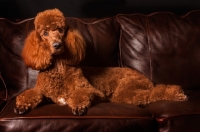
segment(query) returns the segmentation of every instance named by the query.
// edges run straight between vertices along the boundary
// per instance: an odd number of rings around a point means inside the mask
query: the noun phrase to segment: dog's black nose
[[[53,43],[53,47],[56,49],[59,49],[61,47],[62,43],[58,42],[54,42],[56,43]]]

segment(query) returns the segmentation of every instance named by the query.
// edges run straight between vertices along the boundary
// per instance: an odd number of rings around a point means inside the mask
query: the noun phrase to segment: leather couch
[[[115,132],[119,131],[126,132],[130,131],[143,132],[141,131],[150,132],[158,131],[171,132],[195,132],[200,131],[200,11],[192,11],[184,15],[178,16],[169,12],[158,12],[147,15],[141,14],[120,14],[113,17],[105,18],[98,18],[94,19],[90,18],[85,19],[68,17],[67,22],[70,27],[78,29],[86,40],[87,45],[86,58],[80,65],[88,66],[103,67],[107,66],[112,67],[129,67],[138,70],[155,83],[172,84],[181,85],[189,99],[183,102],[159,101],[151,104],[143,108],[134,105],[113,103],[102,103],[89,108],[87,114],[80,116],[74,116],[68,106],[60,106],[50,103],[44,103],[25,115],[18,115],[14,114],[13,109],[15,106],[15,97],[25,89],[34,87],[38,72],[25,66],[20,56],[23,46],[24,41],[28,34],[34,29],[34,18],[16,22],[12,22],[0,17],[0,69],[1,73],[0,82],[0,132],[30,132],[34,131],[41,132],[61,131],[78,132],[84,131],[87,132],[99,131],[106,132]]]

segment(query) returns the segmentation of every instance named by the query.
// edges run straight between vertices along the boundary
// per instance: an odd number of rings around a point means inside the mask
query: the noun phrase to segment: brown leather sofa
[[[23,47],[23,43],[26,37],[34,28],[33,23],[34,19],[28,19],[14,23],[0,17],[0,69],[1,73],[0,84],[0,131],[3,132],[51,132],[55,131],[59,132],[63,131],[76,132],[92,132],[96,131],[109,132],[115,132],[120,131],[124,132],[133,131],[139,132],[143,131],[148,132],[156,131],[173,132],[195,132],[200,131],[200,11],[192,11],[182,16],[176,16],[175,14],[167,12],[160,12],[147,15],[139,14],[129,14],[117,15],[113,17],[100,19],[91,19],[67,18],[68,25],[79,30],[87,42],[87,51],[85,60],[80,64],[90,66],[112,66],[129,67],[137,70],[141,72],[155,83],[174,84],[182,85],[186,95],[189,97],[188,101],[182,102],[159,101],[151,104],[149,106],[142,108],[133,105],[113,103],[101,103],[89,108],[88,112],[83,116],[74,116],[68,106],[59,106],[55,104],[47,103],[42,104],[30,112],[24,115],[18,115],[14,114],[13,109],[15,106],[15,97],[24,90],[34,86],[36,77],[38,72],[26,67],[20,55]]]

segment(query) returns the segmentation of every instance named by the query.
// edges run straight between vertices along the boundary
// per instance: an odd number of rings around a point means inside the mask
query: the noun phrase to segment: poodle
[[[108,101],[112,102],[132,104],[140,106],[144,106],[156,101],[160,100],[179,101],[183,101],[187,100],[187,97],[180,86],[174,85],[166,85],[162,84],[154,85],[151,81],[138,71],[128,68],[106,67],[102,68],[86,67],[82,67],[78,65],[85,57],[86,44],[83,37],[81,35],[77,30],[68,28],[66,25],[66,20],[62,12],[57,9],[50,9],[45,11],[38,13],[34,21],[35,29],[26,38],[24,47],[22,51],[22,58],[27,66],[39,71],[38,77],[34,88],[29,88],[16,97],[16,106],[14,109],[14,113],[19,114],[25,114],[42,102],[46,98],[59,105],[67,105],[71,108],[74,115],[82,115],[86,113],[88,108],[95,104]]]

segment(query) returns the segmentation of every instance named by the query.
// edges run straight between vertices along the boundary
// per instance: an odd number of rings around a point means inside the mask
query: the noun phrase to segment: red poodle
[[[75,115],[83,115],[91,105],[98,103],[107,101],[140,105],[145,105],[159,100],[180,101],[188,100],[180,86],[159,84],[154,86],[150,80],[140,73],[134,70],[127,68],[84,68],[78,66],[79,62],[84,59],[86,46],[84,39],[78,31],[74,29],[68,29],[66,26],[66,20],[63,14],[57,8],[39,13],[36,17],[34,22],[35,26],[35,30],[30,33],[26,39],[24,48],[22,52],[22,57],[27,66],[40,71],[34,88],[27,89],[16,98],[16,108],[13,109],[16,114],[23,114],[34,108],[43,101],[44,97],[50,99],[55,103],[61,105],[67,105],[72,108],[72,113]]]

